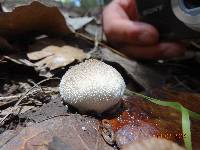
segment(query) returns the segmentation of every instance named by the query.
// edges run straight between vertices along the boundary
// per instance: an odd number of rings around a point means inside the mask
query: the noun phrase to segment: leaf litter
[[[19,131],[17,135],[9,142],[5,145],[1,145],[1,149],[3,150],[12,149],[45,149],[43,150],[48,149],[48,146],[51,146],[53,141],[52,140],[56,137],[60,139],[65,146],[66,144],[66,148],[70,148],[70,150],[95,150],[99,149],[106,150],[110,150],[114,149],[112,148],[105,143],[101,137],[101,136],[98,131],[98,122],[94,119],[78,115],[74,114],[76,115],[72,115],[64,117],[56,117],[52,119],[47,120],[35,125],[31,126],[28,127]],[[82,127],[85,127],[85,130],[82,130]],[[62,146],[60,143],[58,146]]]
[[[78,60],[80,62],[87,57],[85,50],[95,48],[94,50],[89,52],[91,57],[100,59],[115,67],[122,74],[130,88],[136,91],[144,91],[148,92],[158,87],[166,85],[174,90],[189,90],[191,95],[195,95],[195,91],[198,91],[199,81],[196,77],[189,79],[193,73],[198,77],[199,73],[188,69],[192,62],[199,64],[190,58],[187,60],[161,62],[140,62],[128,59],[105,44],[98,41],[102,36],[95,38],[99,35],[99,22],[95,22],[97,20],[93,15],[91,19],[76,13],[78,18],[69,19],[69,15],[58,2],[41,0],[43,1],[31,3],[32,1],[23,2],[18,5],[9,6],[9,1],[5,1],[2,6],[6,17],[1,17],[2,22],[1,26],[7,29],[1,33],[3,46],[8,49],[16,49],[15,44],[23,45],[23,49],[22,53],[16,53],[14,57],[12,51],[10,55],[5,56],[1,66],[6,66],[11,63],[11,68],[20,68],[17,73],[13,72],[18,77],[22,78],[29,69],[35,68],[34,76],[30,74],[27,76],[36,82],[26,89],[31,92],[28,95],[23,91],[12,90],[15,92],[7,95],[1,94],[1,98],[9,100],[3,104],[1,108],[3,116],[8,115],[1,129],[2,134],[0,135],[1,149],[36,149],[34,148],[46,149],[61,148],[66,147],[70,149],[113,149],[115,145],[119,148],[126,143],[141,140],[154,135],[171,140],[182,144],[181,133],[180,115],[175,111],[171,109],[155,106],[136,98],[126,103],[125,106],[131,107],[132,114],[127,115],[126,110],[122,115],[122,124],[114,124],[118,118],[118,114],[112,119],[110,124],[106,115],[101,118],[75,114],[72,112],[78,112],[69,106],[64,106],[59,98],[58,94],[55,90],[58,84],[51,85],[52,81],[49,81],[43,85],[35,84],[51,76],[61,77],[66,70]],[[193,148],[197,149],[199,145],[197,135],[199,133],[198,122],[192,121],[192,134]],[[20,104],[17,108],[24,108],[25,113],[6,113],[6,109],[10,110],[15,104]],[[17,80],[10,75],[11,70],[2,71],[0,74],[2,79],[13,80]],[[193,98],[190,106],[185,106],[195,111],[198,103]],[[33,41],[40,42],[40,46],[32,50]],[[51,63],[59,57],[65,58],[61,62]],[[19,40],[15,42],[12,41],[20,38],[29,41],[24,43]],[[99,121],[107,119],[105,124],[99,124]],[[166,132],[173,135],[169,137],[164,136]],[[175,97],[173,100],[178,101],[184,99]],[[46,38],[38,38],[42,33]],[[35,87],[36,96],[33,91],[31,87]],[[20,100],[24,93],[27,97]],[[25,76],[25,83],[30,84]],[[45,75],[41,73],[45,67]],[[53,24],[48,18],[53,18]],[[37,12],[43,12],[43,15]],[[82,35],[76,31],[82,32]],[[70,45],[71,42],[76,45]],[[162,92],[161,97],[165,95]],[[53,39],[50,35],[54,35]],[[16,15],[20,16],[17,19]],[[14,26],[7,26],[11,24]],[[186,100],[191,99],[187,97]],[[45,93],[48,95],[46,98]]]
[[[34,63],[34,66],[36,66],[36,70],[40,70],[45,68],[49,68],[51,70],[57,69],[58,68],[63,67],[75,61],[76,60],[81,61],[86,58],[86,54],[83,51],[83,50],[70,46],[56,47],[58,46],[49,46],[39,51],[35,52],[27,53],[29,60],[38,62]]]

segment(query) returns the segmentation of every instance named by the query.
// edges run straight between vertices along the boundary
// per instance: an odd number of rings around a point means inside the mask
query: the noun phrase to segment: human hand
[[[141,22],[137,21],[137,14],[136,9],[135,0],[114,0],[104,9],[103,16],[103,25],[105,33],[109,42],[122,52],[132,58],[145,59],[161,59],[175,57],[184,54],[185,48],[181,44],[173,42],[165,42],[159,43],[159,34],[157,30],[152,26],[148,24]]]

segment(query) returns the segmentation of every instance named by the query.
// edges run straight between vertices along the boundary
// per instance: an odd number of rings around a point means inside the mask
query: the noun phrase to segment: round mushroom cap
[[[151,139],[147,139],[136,142],[131,143],[131,144],[126,145],[121,149],[124,150],[185,150],[184,148],[173,142],[165,139],[157,138],[149,138]]]
[[[106,63],[93,59],[91,59],[84,62],[74,66],[66,72],[62,79],[60,83],[60,87],[59,88],[62,99],[63,98],[64,102],[71,105],[76,108],[81,112],[94,111],[98,113],[101,113],[107,110],[118,103],[121,99],[123,95],[126,86],[122,76],[121,75],[116,69],[109,65],[105,64]]]

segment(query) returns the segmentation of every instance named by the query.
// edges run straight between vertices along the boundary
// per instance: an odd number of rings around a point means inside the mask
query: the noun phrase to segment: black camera
[[[137,8],[140,20],[151,24],[157,28],[160,33],[160,38],[164,40],[171,40],[192,39],[200,39],[200,0],[136,0]]]

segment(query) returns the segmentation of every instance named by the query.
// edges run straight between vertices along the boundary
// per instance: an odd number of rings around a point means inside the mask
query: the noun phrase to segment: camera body
[[[172,40],[193,39],[200,39],[200,0],[136,0],[137,10],[139,15],[139,19],[144,22],[151,24],[157,28],[160,33],[160,38],[164,40]]]

